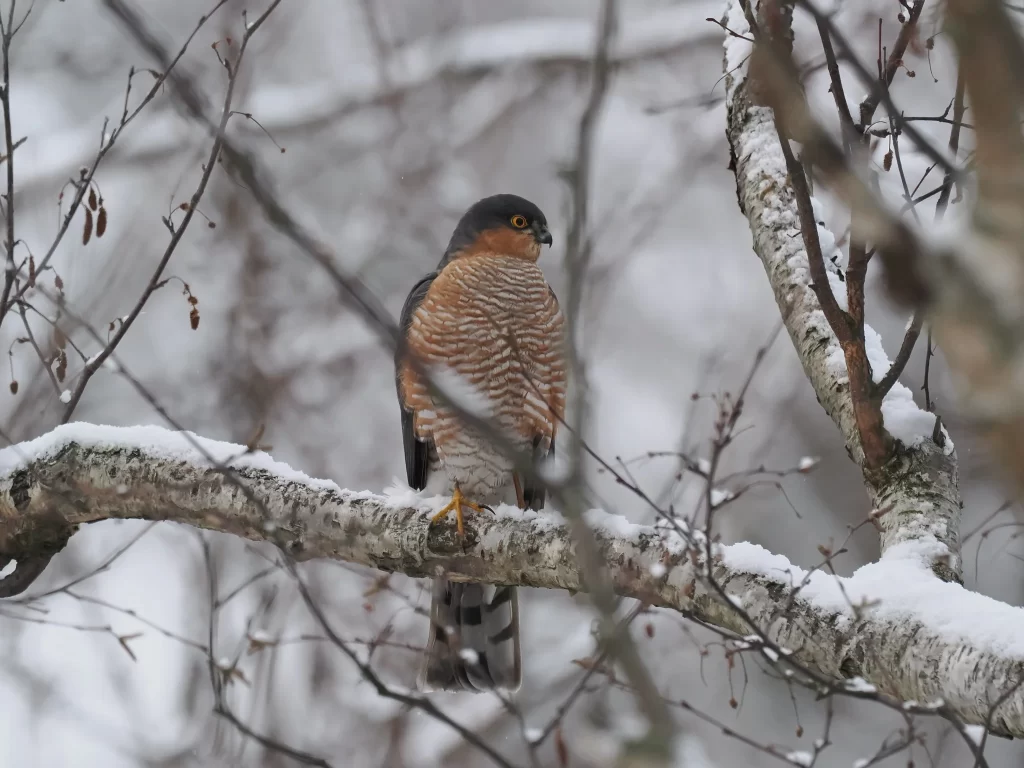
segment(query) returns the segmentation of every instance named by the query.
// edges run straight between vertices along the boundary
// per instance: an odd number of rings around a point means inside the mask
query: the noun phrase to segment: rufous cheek
[[[514,256],[536,262],[540,254],[540,245],[530,231],[518,231],[506,228],[499,228],[484,231],[477,237],[476,241],[461,250],[456,254],[456,258],[467,256],[489,254]]]

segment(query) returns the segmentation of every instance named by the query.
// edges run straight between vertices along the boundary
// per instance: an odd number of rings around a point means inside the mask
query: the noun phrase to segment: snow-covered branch
[[[785,325],[819,401],[843,435],[849,454],[863,471],[866,487],[881,530],[882,553],[910,542],[935,542],[933,568],[944,579],[960,579],[959,529],[960,511],[956,455],[950,438],[936,422],[936,416],[916,406],[911,391],[897,381],[880,404],[886,432],[898,441],[888,461],[877,471],[866,468],[850,391],[843,351],[825,318],[812,286],[807,254],[803,246],[795,196],[790,183],[771,108],[753,103],[745,70],[753,46],[745,39],[729,35],[726,39],[728,114],[727,133],[732,152],[739,202],[752,230],[754,250],[764,265]],[[865,346],[874,382],[880,381],[891,365],[878,334],[869,326],[864,326]],[[734,1],[725,22],[731,30],[746,35],[751,32],[739,0]],[[835,236],[819,223],[818,236],[826,260],[838,253]],[[845,292],[836,274],[828,273],[837,298],[845,311]]]
[[[462,579],[577,591],[585,588],[569,531],[560,515],[499,508],[495,514],[471,517],[464,549],[456,539],[453,526],[429,527],[428,516],[442,502],[401,490],[386,496],[344,490],[329,481],[311,479],[262,453],[154,427],[112,428],[73,423],[37,439],[0,450],[0,553],[20,559],[60,548],[77,525],[111,519],[165,520],[275,543],[297,560],[333,558],[418,577],[444,570]],[[784,655],[834,681],[863,678],[846,684],[853,694],[872,690],[925,707],[944,702],[945,710],[969,723],[984,723],[992,704],[1011,691],[992,719],[992,732],[1024,737],[1024,692],[1013,688],[1024,676],[1024,611],[936,579],[928,567],[940,543],[894,545],[879,563],[866,566],[847,580],[803,570],[753,544],[713,546],[712,575],[728,594],[731,605],[719,599],[707,583],[703,547],[692,550],[677,532],[631,524],[622,518],[594,510],[587,514],[617,593],[681,612],[746,637],[753,631],[743,616],[749,616]]]

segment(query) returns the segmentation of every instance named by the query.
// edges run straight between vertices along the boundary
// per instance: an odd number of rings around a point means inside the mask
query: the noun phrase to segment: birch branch
[[[428,526],[429,516],[443,500],[425,500],[410,492],[389,496],[342,490],[332,482],[312,479],[261,453],[248,453],[245,447],[194,438],[214,461],[231,467],[235,481],[180,434],[155,427],[115,428],[73,423],[37,439],[0,450],[0,555],[18,560],[61,549],[78,526],[110,519],[142,519],[180,523],[276,544],[297,560],[331,558],[421,578],[443,571],[457,579],[576,591],[587,589],[570,533],[561,515],[499,508],[494,516],[474,515],[468,521],[465,549],[457,541],[453,525]],[[741,615],[749,616],[776,647],[787,649],[784,660],[815,670],[850,695],[891,697],[913,712],[942,714],[989,727],[992,733],[1024,737],[1024,693],[1017,684],[1024,678],[1024,611],[936,579],[929,569],[930,553],[899,544],[889,556],[846,579],[805,571],[758,546],[745,543],[712,547],[711,574],[732,602],[721,601],[706,585],[707,566],[701,545],[691,550],[676,532],[631,524],[619,517],[592,510],[587,516],[615,591],[745,636],[752,630]],[[1005,693],[1007,697],[993,714],[988,710]]]
[[[754,250],[765,268],[784,322],[818,400],[840,430],[850,456],[862,470],[870,501],[877,514],[883,555],[902,544],[926,541],[942,545],[934,550],[933,570],[942,580],[961,580],[959,532],[961,502],[958,486],[957,458],[951,441],[943,429],[934,441],[935,416],[917,407],[909,390],[897,381],[880,403],[885,429],[899,442],[887,461],[877,470],[867,468],[860,439],[842,350],[823,313],[813,288],[809,262],[802,244],[799,214],[771,108],[754,104],[746,71],[752,48],[748,40],[731,36],[726,38],[726,56],[728,120],[727,129],[740,207],[751,227]],[[890,366],[878,333],[865,324],[864,333],[874,383],[880,381]],[[729,29],[749,36],[750,28],[740,1],[732,1],[725,22]],[[809,116],[787,114],[787,124],[806,135]],[[819,224],[819,240],[835,245],[835,237]],[[767,54],[760,59],[767,67],[773,60]],[[773,83],[759,82],[759,94]]]

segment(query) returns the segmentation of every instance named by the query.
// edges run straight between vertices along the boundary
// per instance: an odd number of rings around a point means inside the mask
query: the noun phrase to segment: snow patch
[[[734,81],[733,90],[745,79],[749,57],[753,51],[752,41],[735,35],[741,35],[750,38],[751,34],[749,26],[741,5],[737,0],[730,0],[727,7],[725,23],[728,28],[734,35],[726,33],[725,44],[725,63],[726,73],[731,75]],[[732,93],[727,96],[731,102]]]
[[[877,692],[877,688],[873,685],[869,683],[861,677],[854,677],[846,681],[844,688],[849,692],[872,694]]]
[[[744,542],[720,547],[716,552],[728,568],[754,574],[789,587],[801,585],[799,595],[815,608],[838,617],[845,623],[854,621],[853,605],[876,620],[900,624],[918,622],[944,642],[951,644],[968,644],[978,651],[1007,658],[1024,660],[1024,610],[967,590],[963,586],[938,580],[930,570],[930,564],[936,556],[945,552],[945,547],[936,540],[899,543],[888,550],[879,561],[862,566],[849,577],[835,577],[820,571],[810,573],[758,545]]]
[[[713,488],[710,492],[710,503],[713,508],[717,507],[727,502],[733,498],[733,493],[727,489]]]
[[[301,483],[313,488],[341,492],[340,487],[332,481],[313,478],[274,459],[267,453],[260,451],[249,452],[245,446],[208,439],[186,431],[179,432],[153,425],[118,427],[77,422],[59,426],[38,438],[0,449],[0,477],[6,476],[34,462],[54,455],[72,444],[99,450],[139,450],[161,460],[186,463],[205,468],[223,464],[237,469],[246,468],[263,470],[287,481]]]

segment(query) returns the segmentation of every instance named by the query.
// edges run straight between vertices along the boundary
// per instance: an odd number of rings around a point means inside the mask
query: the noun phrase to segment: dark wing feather
[[[544,506],[546,498],[546,488],[538,482],[524,476],[523,489],[523,496],[525,508],[536,510],[541,510]],[[538,436],[533,443],[533,467],[537,467],[546,459],[553,457],[555,449],[555,439],[551,440],[547,451],[543,452],[542,440]]]
[[[414,429],[414,413],[404,404],[400,379],[402,359],[405,352],[404,346],[414,313],[421,304],[438,272],[432,272],[420,280],[411,290],[402,309],[399,327],[401,341],[395,355],[396,384],[401,411],[403,442],[408,483],[413,489],[422,490],[426,485],[432,449],[431,442],[417,439]]]
[[[529,509],[540,510],[544,507],[546,496],[546,488],[537,481],[524,478],[523,487],[523,496],[525,507]],[[538,435],[533,441],[533,450],[532,461],[535,468],[539,466],[542,461],[553,458],[555,450],[555,440],[553,436],[545,451],[545,441]],[[548,290],[557,307],[559,302],[553,290],[549,285]]]

